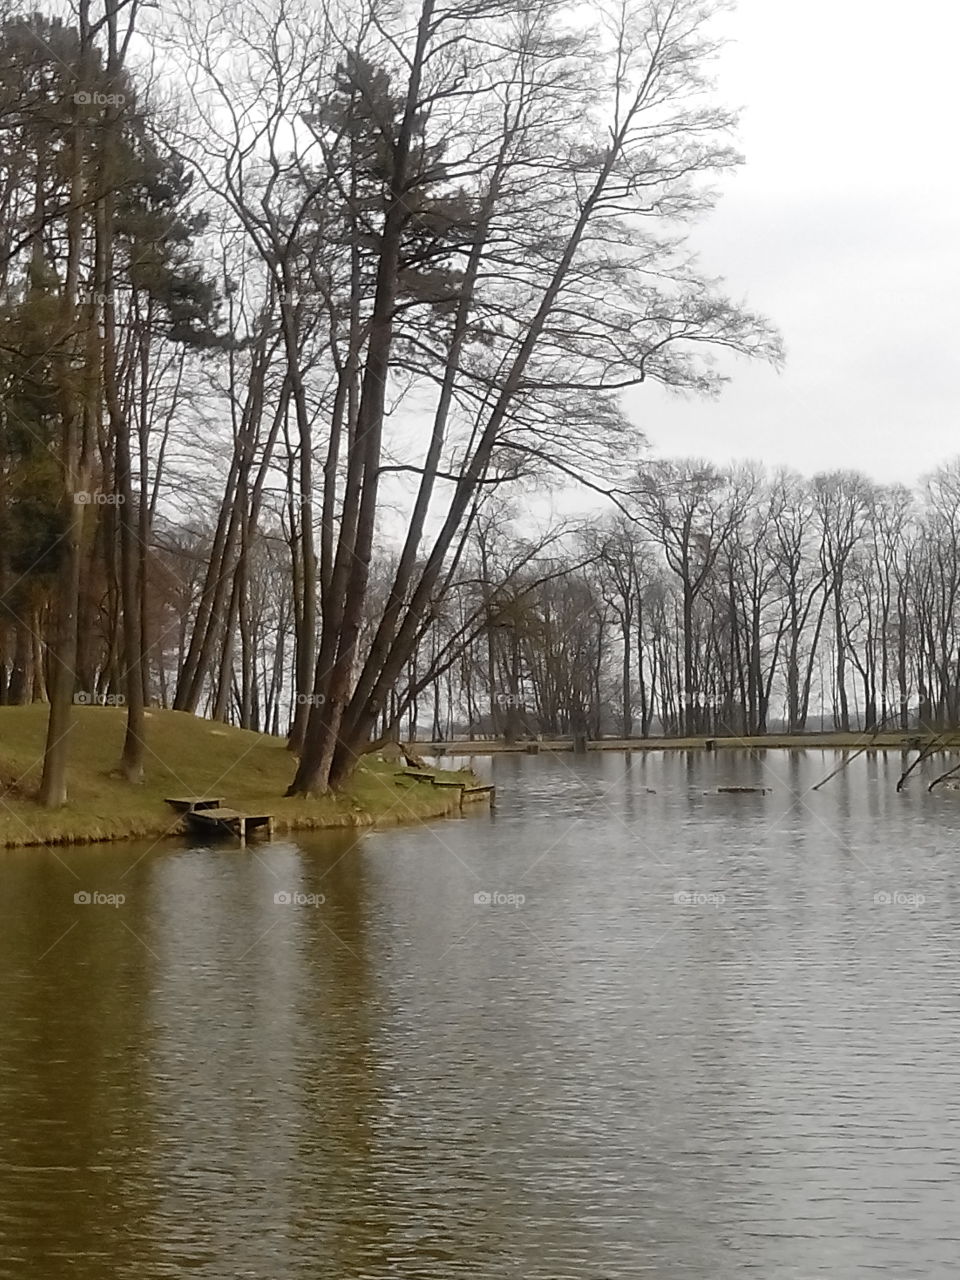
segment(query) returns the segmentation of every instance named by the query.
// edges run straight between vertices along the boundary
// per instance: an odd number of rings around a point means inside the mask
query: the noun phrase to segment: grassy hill
[[[209,794],[223,797],[227,806],[251,813],[273,813],[277,832],[294,829],[387,824],[441,816],[457,808],[456,789],[437,789],[397,777],[398,766],[365,757],[344,794],[313,799],[283,798],[296,764],[280,739],[201,719],[186,713],[161,710],[149,711],[144,784],[133,787],[116,774],[126,720],[123,709],[76,706],[70,751],[69,802],[63,810],[46,811],[34,801],[41,774],[48,707],[40,704],[21,707],[0,707],[0,846],[74,842],[163,836],[177,827],[177,817],[163,799],[168,796]]]

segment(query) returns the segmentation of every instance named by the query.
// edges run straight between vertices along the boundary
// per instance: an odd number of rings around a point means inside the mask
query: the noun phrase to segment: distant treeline
[[[444,639],[479,611],[486,624],[432,688],[410,728],[435,737],[455,731],[503,734],[756,734],[831,729],[958,727],[960,719],[960,461],[942,467],[917,490],[873,484],[864,474],[846,471],[805,478],[746,465],[723,470],[695,459],[645,464],[616,515],[534,554],[536,565],[517,569],[523,550],[493,521],[479,529],[456,612],[437,622],[432,645],[442,654]]]

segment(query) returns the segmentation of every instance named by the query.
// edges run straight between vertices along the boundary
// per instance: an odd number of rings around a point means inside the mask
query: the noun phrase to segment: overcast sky
[[[742,0],[727,23],[733,39],[719,66],[723,102],[744,107],[740,140],[748,163],[723,185],[724,196],[715,212],[693,234],[706,268],[727,278],[729,292],[769,315],[783,331],[789,361],[781,374],[740,361],[733,365],[734,380],[717,402],[676,399],[657,389],[639,389],[627,402],[657,454],[703,455],[718,461],[750,457],[811,472],[839,466],[860,467],[879,480],[912,480],[960,451],[958,325],[960,294],[960,174],[958,170],[956,55],[960,34],[960,7],[952,0],[920,0],[912,5],[884,0]]]

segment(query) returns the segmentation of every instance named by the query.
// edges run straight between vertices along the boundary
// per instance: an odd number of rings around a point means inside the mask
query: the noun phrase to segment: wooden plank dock
[[[442,773],[431,773],[419,770],[406,769],[398,772],[395,776],[401,781],[430,783],[434,788],[459,789],[459,802],[461,807],[466,803],[488,799],[492,806],[495,802],[495,785],[470,785],[462,780],[442,778]]]
[[[495,785],[478,785],[476,786],[465,786],[463,790],[462,799],[463,802],[476,801],[488,798],[491,804],[495,804],[496,790]]]
[[[165,802],[179,812],[184,813],[197,810],[216,808],[223,806],[224,802],[224,797],[196,796],[166,797]]]
[[[242,848],[246,845],[248,836],[252,831],[265,827],[267,831],[267,838],[272,840],[273,828],[273,819],[271,815],[250,815],[225,807],[190,809],[185,814],[186,821],[191,828],[205,834],[230,834],[237,837]]]
[[[267,839],[273,839],[273,815],[249,815],[225,806],[222,798],[201,796],[168,797],[165,802],[181,813],[188,828],[206,835],[232,835],[239,839],[241,847],[245,847],[249,834],[256,830],[266,828]]]

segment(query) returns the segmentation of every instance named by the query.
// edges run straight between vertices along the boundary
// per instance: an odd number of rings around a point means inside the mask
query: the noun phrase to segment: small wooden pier
[[[194,810],[216,808],[224,804],[224,797],[198,796],[166,797],[165,802],[179,812],[186,813]]]
[[[183,815],[187,827],[202,834],[211,835],[231,835],[238,838],[241,848],[246,846],[248,835],[256,830],[265,828],[268,840],[273,839],[273,815],[250,815],[224,806],[223,797],[207,797],[185,796],[167,798],[166,802]]]
[[[398,772],[395,777],[414,783],[418,782],[428,784],[437,789],[455,789],[459,791],[459,804],[461,808],[466,803],[488,799],[492,806],[495,802],[495,787],[491,785],[471,785],[463,781],[442,777],[442,771],[438,773],[422,770],[406,769]]]
[[[489,799],[491,804],[495,803],[496,790],[494,785],[478,785],[476,786],[465,786],[463,791],[462,802],[473,802],[485,799]]]

